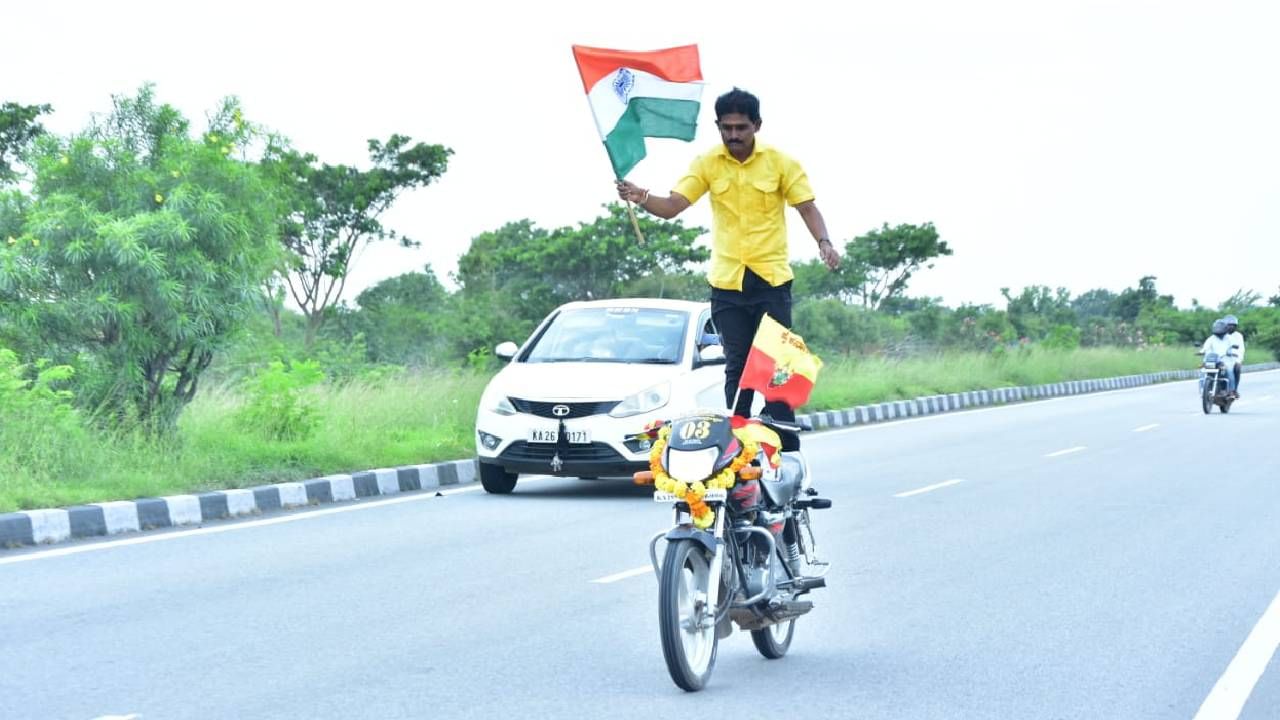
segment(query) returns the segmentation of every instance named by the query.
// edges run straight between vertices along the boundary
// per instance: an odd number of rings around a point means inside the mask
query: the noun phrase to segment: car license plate
[[[727,495],[727,491],[722,489],[707,489],[702,500],[705,502],[725,502]],[[677,498],[673,493],[662,491],[654,491],[654,502],[675,502],[678,500],[683,500],[683,498]]]
[[[531,428],[529,432],[529,442],[534,443],[557,443],[559,439],[558,429],[554,428]],[[567,430],[567,438],[569,443],[574,444],[590,444],[590,431],[586,429],[580,429],[578,430]]]

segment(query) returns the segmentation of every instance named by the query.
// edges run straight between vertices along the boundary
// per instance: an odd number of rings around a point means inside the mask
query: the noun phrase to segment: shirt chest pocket
[[[765,213],[774,213],[779,211],[782,203],[782,199],[779,189],[779,180],[776,176],[769,178],[758,178],[750,181],[745,198],[751,207]]]

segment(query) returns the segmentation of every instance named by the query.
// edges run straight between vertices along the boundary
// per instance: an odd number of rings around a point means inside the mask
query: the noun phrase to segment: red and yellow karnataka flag
[[[798,408],[808,400],[822,364],[821,360],[810,352],[801,337],[784,327],[766,313],[762,319],[750,349],[739,385],[740,389],[750,389],[760,392],[767,401],[782,401],[793,409]]]
[[[623,178],[646,154],[644,137],[674,138],[689,141],[694,140],[703,86],[697,45],[690,45],[652,51],[626,51],[574,45],[572,49],[596,124],[618,178]]]

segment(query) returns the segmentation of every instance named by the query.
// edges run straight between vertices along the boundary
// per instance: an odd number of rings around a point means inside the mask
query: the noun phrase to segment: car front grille
[[[584,402],[552,402],[532,401],[514,397],[508,398],[518,412],[534,415],[540,417],[559,419],[572,419],[607,413],[618,405],[620,401]],[[555,414],[552,409],[558,406],[568,407],[568,413],[559,415]]]
[[[607,444],[598,442],[587,444],[571,444],[566,447],[561,447],[556,444],[546,443],[529,443],[525,441],[515,441],[501,455],[502,459],[511,461],[538,462],[549,462],[558,451],[562,461],[566,463],[581,462],[625,462],[625,459]]]

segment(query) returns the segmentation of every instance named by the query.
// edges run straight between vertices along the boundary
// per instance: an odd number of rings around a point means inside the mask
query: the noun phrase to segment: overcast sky
[[[698,43],[706,86],[699,137],[692,143],[650,139],[649,154],[628,179],[665,193],[695,155],[719,142],[712,123],[714,97],[736,84],[761,96],[764,125],[759,138],[791,154],[805,166],[834,239],[848,239],[883,224],[934,222],[955,253],[913,280],[910,294],[1002,304],[998,288],[1042,284],[1080,292],[1100,286],[1117,292],[1148,273],[1184,307],[1194,298],[1214,306],[1241,287],[1275,295],[1280,279],[1280,2],[1253,2],[885,2],[821,3],[573,2],[345,3],[339,4],[71,2],[6,3],[2,22],[6,58],[0,66],[0,101],[53,104],[47,128],[70,133],[110,106],[110,97],[154,81],[159,98],[180,108],[199,126],[221,96],[238,95],[249,119],[274,129],[329,163],[364,163],[367,139],[397,132],[454,149],[448,171],[438,184],[405,196],[385,218],[389,225],[423,243],[417,251],[377,245],[358,258],[347,297],[375,281],[431,264],[444,281],[473,236],[526,216],[545,228],[591,220],[614,195],[609,167],[569,50],[572,43],[636,50]],[[799,216],[788,210],[794,258],[817,257]],[[710,214],[705,198],[681,218],[709,228]]]

